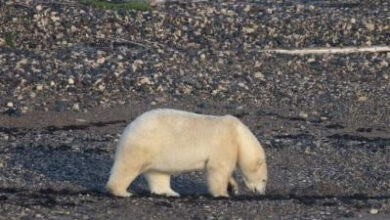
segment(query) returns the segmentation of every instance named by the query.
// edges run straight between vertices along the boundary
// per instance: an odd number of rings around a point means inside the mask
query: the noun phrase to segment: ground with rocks
[[[155,219],[316,219],[364,218],[386,219],[390,213],[390,52],[375,53],[304,55],[291,55],[267,53],[263,50],[281,48],[286,49],[351,46],[390,45],[390,5],[388,1],[351,0],[321,1],[290,0],[286,1],[209,1],[192,3],[188,1],[170,2],[155,7],[150,11],[114,11],[91,8],[75,0],[45,1],[32,0],[20,1],[0,2],[0,216],[9,219],[31,218],[98,219],[116,218]],[[173,188],[183,195],[180,199],[150,196],[142,176],[130,187],[136,197],[122,199],[108,196],[103,189],[113,158],[115,145],[124,127],[142,112],[158,107],[170,107],[208,114],[233,114],[250,127],[265,148],[269,166],[269,182],[266,196],[256,196],[247,191],[240,180],[241,195],[228,199],[213,199],[208,196],[203,171],[174,176]]]

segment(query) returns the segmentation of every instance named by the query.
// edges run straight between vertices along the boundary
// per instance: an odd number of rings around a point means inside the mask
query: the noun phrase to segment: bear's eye
[[[265,179],[263,179],[262,182],[264,182],[264,183],[268,181]]]
[[[261,160],[259,160],[256,165],[258,166],[256,167],[261,167],[263,163],[263,161]]]

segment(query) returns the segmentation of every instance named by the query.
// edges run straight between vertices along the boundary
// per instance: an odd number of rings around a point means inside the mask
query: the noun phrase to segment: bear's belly
[[[201,153],[196,154],[189,152],[175,152],[173,153],[166,153],[156,156],[152,162],[150,163],[149,170],[160,171],[158,172],[174,173],[186,171],[197,170],[204,169],[208,160],[208,156]]]

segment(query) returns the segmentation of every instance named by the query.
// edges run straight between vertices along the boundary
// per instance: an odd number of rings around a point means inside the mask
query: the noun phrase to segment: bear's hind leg
[[[113,195],[123,197],[127,197],[131,196],[131,193],[127,192],[128,187],[131,183],[139,174],[139,169],[136,167],[126,167],[126,166],[122,164],[118,165],[119,164],[114,164],[114,166],[112,170],[110,175],[109,180],[106,185],[106,189]]]
[[[176,192],[171,189],[170,182],[170,175],[165,173],[150,171],[144,174],[144,175],[148,183],[151,193],[159,195],[163,195],[173,197],[179,197],[180,195]]]

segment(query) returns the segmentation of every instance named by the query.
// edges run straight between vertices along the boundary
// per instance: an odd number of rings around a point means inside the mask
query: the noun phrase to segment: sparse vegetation
[[[112,10],[132,10],[130,9],[144,11],[151,10],[151,7],[147,0],[141,1],[142,0],[137,0],[126,2],[109,2],[102,0],[87,0],[83,3],[91,7]]]
[[[9,46],[10,47],[15,47],[15,34],[12,32],[7,32],[5,35],[5,45]]]

